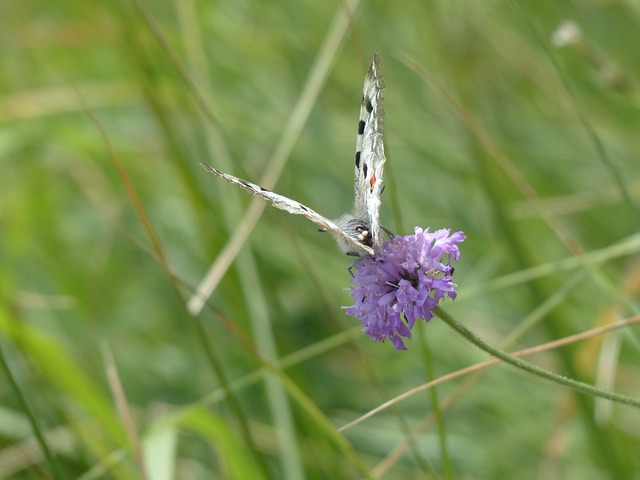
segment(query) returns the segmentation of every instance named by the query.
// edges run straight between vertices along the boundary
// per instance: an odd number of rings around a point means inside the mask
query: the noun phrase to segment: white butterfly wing
[[[329,220],[301,203],[270,191],[260,186],[234,176],[222,172],[208,165],[200,164],[207,171],[245,190],[254,195],[270,201],[275,207],[293,214],[303,215],[331,233],[342,250],[349,255],[362,256],[371,256],[382,243],[379,218],[380,198],[383,187],[383,173],[385,160],[383,140],[383,99],[384,83],[380,67],[379,53],[375,52],[364,82],[362,103],[360,112],[356,150],[354,188],[355,198],[354,210],[352,214],[346,214],[334,221]]]
[[[232,184],[236,185],[254,195],[269,201],[275,207],[293,214],[303,215],[323,228],[332,234],[342,249],[348,253],[373,255],[372,249],[362,244],[352,237],[347,234],[339,227],[335,223],[302,204],[296,201],[273,192],[260,186],[239,178],[222,172],[207,164],[199,163],[205,170],[223,179]]]
[[[383,140],[383,121],[384,83],[380,66],[379,54],[376,50],[364,81],[362,103],[360,111],[356,149],[354,186],[355,196],[354,217],[362,219],[369,225],[373,249],[381,245],[382,241],[380,232],[379,211],[381,203],[380,198],[383,186],[383,174],[385,159]]]

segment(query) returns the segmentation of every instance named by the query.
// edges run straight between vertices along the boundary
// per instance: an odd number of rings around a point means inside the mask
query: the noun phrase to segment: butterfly
[[[381,230],[387,231],[379,222],[380,197],[383,189],[383,172],[385,161],[383,138],[383,101],[384,83],[380,67],[379,53],[376,51],[365,77],[359,118],[356,144],[354,190],[355,198],[353,211],[333,220],[329,220],[303,204],[245,180],[222,172],[209,165],[199,164],[207,171],[243,189],[256,196],[270,201],[274,207],[284,210],[290,213],[303,215],[320,226],[322,231],[327,231],[332,234],[341,250],[348,255],[361,257],[372,256],[382,243]]]

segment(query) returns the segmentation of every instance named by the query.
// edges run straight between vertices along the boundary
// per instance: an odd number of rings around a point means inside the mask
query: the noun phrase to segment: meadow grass
[[[507,352],[538,346],[525,360],[559,375],[638,400],[640,392],[638,313],[640,231],[640,113],[636,40],[640,11],[633,2],[384,2],[344,1],[90,2],[26,0],[0,6],[0,152],[1,297],[0,308],[0,478],[160,479],[249,478],[519,478],[640,479],[640,410],[583,393],[498,364],[437,318],[417,325],[407,351],[397,352],[390,343],[373,343],[341,307],[349,305],[349,258],[304,218],[286,215],[200,169],[199,161],[265,186],[334,218],[351,208],[353,159],[362,82],[373,51],[379,50],[385,82],[385,143],[387,159],[381,220],[396,234],[409,234],[415,225],[466,233],[455,275],[459,296],[441,307],[478,336]]]

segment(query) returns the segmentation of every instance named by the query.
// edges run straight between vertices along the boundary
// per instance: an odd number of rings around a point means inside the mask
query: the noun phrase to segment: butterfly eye
[[[365,245],[370,246],[372,245],[372,239],[369,231],[369,227],[363,224],[358,224],[355,228],[356,237],[359,242]]]

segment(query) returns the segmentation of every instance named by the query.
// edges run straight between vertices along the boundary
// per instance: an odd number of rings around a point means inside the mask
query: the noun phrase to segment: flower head
[[[374,256],[361,259],[354,264],[355,273],[350,282],[355,285],[350,292],[355,304],[347,308],[347,314],[359,319],[367,334],[375,341],[385,342],[389,338],[397,350],[406,350],[402,337],[411,338],[411,331],[417,319],[428,321],[433,317],[432,309],[436,307],[439,301],[446,296],[454,300],[457,294],[452,278],[454,269],[451,265],[451,259],[458,260],[460,253],[457,244],[466,239],[462,232],[451,233],[450,229],[442,229],[431,233],[416,226],[415,234],[402,237],[395,237],[385,243],[382,250]]]

